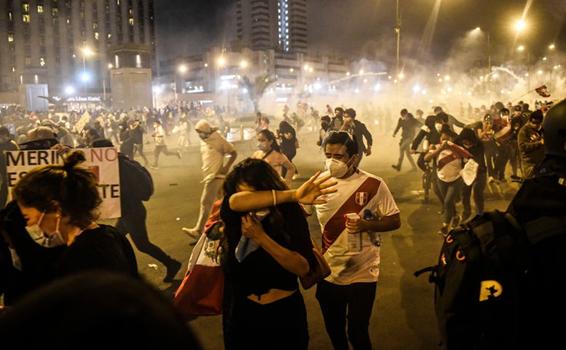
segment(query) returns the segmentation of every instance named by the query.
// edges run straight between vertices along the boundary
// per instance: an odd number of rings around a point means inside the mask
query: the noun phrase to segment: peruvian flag
[[[546,85],[543,85],[539,87],[534,90],[541,96],[546,98],[551,96]]]

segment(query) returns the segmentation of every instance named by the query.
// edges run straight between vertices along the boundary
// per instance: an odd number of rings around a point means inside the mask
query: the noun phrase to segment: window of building
[[[133,18],[129,18],[128,22],[130,26],[134,26],[134,19]]]
[[[27,66],[31,65],[31,57],[27,56],[25,58],[25,65]]]
[[[119,62],[120,64],[119,60],[119,56],[117,55],[115,55],[115,65],[114,63],[115,68],[119,68],[120,67]]]
[[[22,21],[25,23],[30,23],[30,16],[29,14],[25,14],[23,15],[22,16]]]
[[[98,32],[94,32],[94,36],[95,40],[99,40],[99,33]]]
[[[136,57],[136,68],[142,68],[142,66],[141,55],[137,54]]]
[[[52,16],[55,17],[58,15],[58,9],[56,8],[52,8]]]
[[[8,35],[8,42],[14,42],[14,34],[10,33]]]
[[[40,57],[40,66],[43,66],[41,67],[45,66],[46,62],[44,57]]]
[[[44,9],[43,5],[37,5],[37,13],[44,13]]]
[[[12,72],[16,72],[16,68],[14,67],[12,67]]]
[[[11,11],[9,12],[8,13],[8,17],[10,22],[14,21],[13,20],[13,15]]]
[[[23,2],[22,7],[23,12],[24,12],[28,13],[30,8],[28,3],[24,3]]]

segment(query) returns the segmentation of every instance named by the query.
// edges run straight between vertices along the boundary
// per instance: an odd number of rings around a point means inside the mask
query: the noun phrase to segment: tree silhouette
[[[259,102],[269,86],[274,83],[277,79],[269,75],[264,74],[256,77],[252,82],[248,76],[243,76],[239,82],[241,88],[245,88],[253,104],[254,110],[255,113],[259,112]]]

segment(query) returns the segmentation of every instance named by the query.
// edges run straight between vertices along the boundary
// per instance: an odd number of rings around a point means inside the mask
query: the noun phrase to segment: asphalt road
[[[401,212],[402,224],[400,230],[382,235],[381,262],[380,277],[370,325],[371,340],[375,349],[436,349],[438,342],[433,306],[433,288],[425,275],[415,279],[413,272],[435,263],[443,240],[437,233],[441,220],[438,203],[423,204],[420,190],[420,172],[394,171],[391,167],[398,157],[397,142],[388,135],[374,135],[375,141],[372,155],[362,161],[361,168],[384,178],[393,193]],[[160,282],[165,273],[164,267],[149,256],[136,252],[141,272],[148,281],[169,295],[174,292],[182,277],[192,248],[190,239],[180,231],[181,226],[193,227],[198,213],[201,188],[200,155],[195,136],[193,146],[183,152],[183,159],[161,156],[159,169],[151,170],[154,178],[156,193],[146,205],[148,209],[148,226],[151,240],[184,264],[173,285]],[[303,292],[307,308],[311,349],[331,349],[318,304],[314,296],[315,287]],[[315,145],[315,135],[299,135],[301,146],[295,161],[302,177],[296,181],[297,185],[323,166],[324,156]],[[221,316],[195,318],[189,324],[201,341],[205,349],[222,349]],[[240,160],[252,154],[255,141],[237,145]],[[486,203],[487,209],[504,209],[508,202],[508,195],[506,200],[492,198]],[[320,240],[320,229],[315,217],[310,217],[311,233],[316,242]],[[153,145],[147,145],[145,153],[150,153]],[[173,150],[175,142],[172,138],[168,143]]]

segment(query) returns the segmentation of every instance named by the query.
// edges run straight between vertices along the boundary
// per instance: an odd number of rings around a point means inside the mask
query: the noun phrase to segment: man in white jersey
[[[345,132],[333,132],[325,139],[324,146],[326,158],[326,168],[337,181],[337,192],[326,196],[326,203],[315,206],[322,233],[322,246],[325,257],[331,268],[331,275],[318,284],[316,295],[322,310],[326,329],[335,349],[349,349],[348,340],[355,349],[372,349],[368,330],[379,274],[379,240],[376,233],[397,230],[400,226],[400,212],[393,197],[384,181],[380,178],[356,168],[358,153],[356,142]],[[357,214],[363,219],[346,223],[345,214]],[[357,249],[351,242],[359,242]]]

